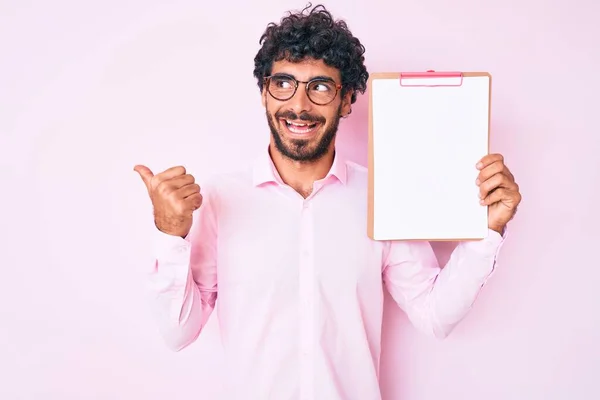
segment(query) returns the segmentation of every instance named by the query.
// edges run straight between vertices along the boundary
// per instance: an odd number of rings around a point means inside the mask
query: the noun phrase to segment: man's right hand
[[[153,207],[155,224],[158,229],[165,233],[186,238],[191,228],[193,219],[193,212],[202,205],[202,197],[199,186],[192,175],[186,173],[186,168],[179,166],[170,168],[156,175],[147,167],[142,165],[138,165],[133,168],[141,177],[148,191]]]

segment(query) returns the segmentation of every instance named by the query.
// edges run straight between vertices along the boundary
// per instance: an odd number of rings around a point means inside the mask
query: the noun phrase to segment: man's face
[[[284,156],[295,161],[310,162],[315,161],[327,153],[333,144],[337,132],[340,116],[348,114],[350,107],[350,92],[342,100],[340,88],[331,103],[319,105],[311,101],[307,92],[305,83],[299,83],[295,94],[289,100],[279,100],[270,95],[266,86],[263,90],[262,98],[272,136],[272,141],[279,152]],[[341,83],[341,77],[338,70],[328,66],[321,60],[308,60],[298,63],[293,63],[286,61],[274,62],[271,76],[280,77],[292,77],[299,81],[309,81],[316,77],[330,78],[331,84],[323,80],[322,84],[318,82],[310,86],[311,96],[322,104],[327,88]],[[271,90],[279,88],[283,91],[290,89],[289,80],[272,78]],[[276,93],[276,97],[283,98]]]

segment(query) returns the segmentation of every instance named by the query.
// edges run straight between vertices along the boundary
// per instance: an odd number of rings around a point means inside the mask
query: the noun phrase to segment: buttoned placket
[[[300,363],[300,400],[314,400],[314,394],[314,320],[314,251],[313,214],[310,200],[304,199],[302,205],[300,223],[300,242],[299,252],[300,256],[299,265],[299,317],[300,325],[299,339]]]

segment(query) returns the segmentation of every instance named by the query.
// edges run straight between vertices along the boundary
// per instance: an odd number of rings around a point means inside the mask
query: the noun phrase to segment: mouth
[[[282,124],[284,125],[288,133],[296,137],[305,137],[310,136],[315,133],[321,123],[316,122],[300,121],[296,121],[285,119],[281,119]]]

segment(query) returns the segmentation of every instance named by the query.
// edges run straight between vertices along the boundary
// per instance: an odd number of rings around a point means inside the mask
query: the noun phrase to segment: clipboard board
[[[416,240],[439,241],[479,240],[488,236],[487,207],[480,204],[476,164],[489,150],[492,76],[487,72],[429,71],[419,72],[372,73],[369,78],[368,187],[368,236],[374,240]]]

